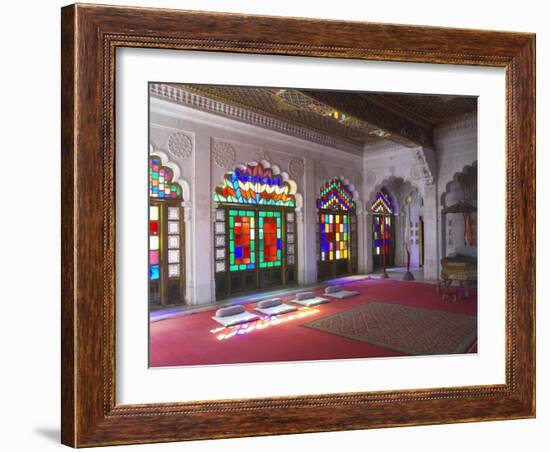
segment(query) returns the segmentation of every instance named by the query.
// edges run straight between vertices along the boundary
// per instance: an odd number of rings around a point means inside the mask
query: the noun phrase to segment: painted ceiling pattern
[[[412,147],[419,144],[430,146],[432,130],[434,126],[476,111],[477,105],[477,97],[438,95],[396,94],[261,87],[219,85],[177,84],[176,86],[184,90],[222,103],[316,131],[360,148],[384,140],[390,140]]]
[[[181,86],[185,89],[219,101],[250,109],[258,113],[269,115],[323,132],[358,145],[378,141],[381,136],[386,136],[385,132],[365,122],[337,110],[295,89],[264,88],[236,86],[196,85],[185,84]]]

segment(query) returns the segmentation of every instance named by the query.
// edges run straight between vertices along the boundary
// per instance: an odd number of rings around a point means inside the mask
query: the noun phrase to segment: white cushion
[[[218,309],[215,314],[216,317],[222,317],[233,316],[245,312],[245,308],[241,305],[236,305],[232,306],[229,306]]]
[[[315,298],[315,294],[313,292],[309,291],[303,291],[305,292],[300,292],[296,293],[296,300],[305,300],[313,298]]]
[[[272,298],[270,299],[263,300],[257,303],[258,308],[268,308],[281,305],[282,303],[282,299],[280,298]]]
[[[330,286],[327,286],[325,289],[325,294],[329,294],[342,291],[343,289],[341,285],[334,285]]]

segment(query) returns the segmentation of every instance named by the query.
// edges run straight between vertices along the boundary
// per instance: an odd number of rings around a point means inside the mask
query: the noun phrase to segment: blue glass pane
[[[153,280],[158,280],[159,278],[159,265],[151,265],[150,268],[150,279]]]

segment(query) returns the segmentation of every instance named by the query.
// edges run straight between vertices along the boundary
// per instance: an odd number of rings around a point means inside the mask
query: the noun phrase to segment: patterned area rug
[[[395,350],[410,355],[433,355],[465,353],[477,337],[477,317],[473,316],[448,312],[381,302],[373,302],[306,323],[306,327]]]

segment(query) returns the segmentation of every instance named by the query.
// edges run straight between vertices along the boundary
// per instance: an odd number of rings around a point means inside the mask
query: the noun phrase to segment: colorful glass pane
[[[349,229],[349,220],[347,214],[326,214],[322,213],[319,218],[320,236],[320,243],[321,261],[331,260],[346,259],[349,257],[350,238]]]
[[[347,185],[346,185],[339,179],[335,178],[328,181],[321,189],[320,196],[317,201],[317,208],[321,209],[343,211],[350,211],[355,210],[355,203],[353,200],[353,194]]]
[[[155,265],[159,263],[159,254],[158,250],[156,251],[150,251],[149,257],[149,261],[150,265]]]
[[[182,200],[182,190],[180,185],[172,181],[173,173],[171,169],[162,165],[160,157],[152,155],[149,159],[149,194],[150,198],[161,199],[165,199]]]
[[[222,185],[215,188],[214,201],[220,203],[229,203],[286,206],[293,207],[296,205],[295,197],[292,191],[291,186],[288,182],[283,180],[280,174],[275,175],[271,168],[264,168],[261,163],[252,162],[245,166],[236,168],[233,172],[225,174]]]
[[[230,229],[229,246],[230,271],[250,269],[255,268],[255,220],[253,211],[235,210],[229,211],[229,225]]]
[[[390,250],[391,238],[391,217],[388,215],[376,215],[375,220],[373,226],[373,238],[375,253],[377,255],[382,254],[380,253],[388,254]]]
[[[371,208],[372,212],[387,215],[391,215],[393,212],[392,206],[388,196],[383,190],[377,193],[374,203],[373,201]]]
[[[158,280],[160,275],[159,269],[159,265],[151,265],[150,268],[150,279],[153,280]]]
[[[281,226],[281,216],[280,212],[269,212],[259,211],[259,264],[260,268],[281,266],[282,249]]]
[[[159,207],[157,206],[150,206],[149,211],[150,209],[150,212],[149,217],[150,221],[154,221],[159,220]]]

